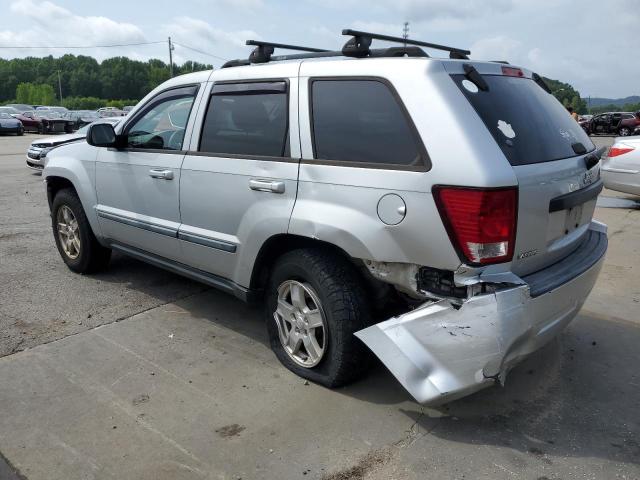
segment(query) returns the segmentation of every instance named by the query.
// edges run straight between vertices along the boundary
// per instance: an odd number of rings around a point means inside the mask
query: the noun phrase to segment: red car
[[[24,127],[25,131],[33,131],[39,133],[44,133],[45,131],[44,120],[33,113],[35,112],[26,112],[19,114],[13,114],[12,116],[17,119],[21,121]]]
[[[620,122],[618,126],[618,134],[621,136],[627,136],[632,135],[637,128],[640,128],[640,111],[635,112],[632,118],[623,118]]]

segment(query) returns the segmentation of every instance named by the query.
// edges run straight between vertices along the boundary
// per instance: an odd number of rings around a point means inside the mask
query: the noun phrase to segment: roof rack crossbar
[[[250,55],[249,60],[250,63],[265,63],[270,61],[275,48],[279,48],[284,49],[318,53],[328,51],[326,50],[316,48],[292,45],[270,42],[251,40],[247,40],[245,45],[257,46]]]
[[[364,52],[364,48],[368,47],[373,39],[386,41],[408,45],[420,46],[449,52],[457,58],[462,58],[470,55],[471,51],[447,46],[405,38],[360,31],[349,29],[343,29],[342,35],[355,37],[344,45],[347,54],[349,46],[352,49],[354,44],[359,47],[355,53],[358,55],[368,55]]]
[[[328,52],[329,50],[310,47],[300,46],[285,44],[270,42],[251,40],[247,40],[245,45],[258,46],[258,47],[263,46],[284,49],[300,51],[311,52]]]

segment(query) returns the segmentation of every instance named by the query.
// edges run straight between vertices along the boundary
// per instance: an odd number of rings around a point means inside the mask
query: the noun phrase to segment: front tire
[[[628,136],[632,133],[631,132],[630,128],[626,127],[621,127],[618,132],[620,136]]]
[[[53,232],[57,248],[65,264],[73,271],[79,273],[92,273],[105,269],[108,265],[110,258],[111,250],[100,245],[92,231],[80,201],[74,189],[63,189],[58,192],[53,200],[51,212]]]
[[[330,250],[310,249],[301,249],[284,254],[275,264],[266,291],[265,314],[271,347],[282,364],[297,375],[331,388],[347,384],[357,379],[364,374],[369,364],[370,354],[364,345],[353,334],[369,325],[370,315],[366,295],[355,267],[338,254]]]

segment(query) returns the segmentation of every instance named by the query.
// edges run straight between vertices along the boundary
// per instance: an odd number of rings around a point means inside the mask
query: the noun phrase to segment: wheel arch
[[[93,232],[99,241],[101,236],[101,231],[96,213],[94,207],[97,203],[97,198],[95,190],[95,185],[91,169],[87,169],[84,163],[70,156],[66,156],[61,158],[54,157],[48,163],[43,172],[44,181],[46,182],[47,196],[50,210],[56,193],[64,188],[72,188],[78,196]],[[64,167],[61,160],[66,160]]]
[[[288,252],[303,248],[308,248],[321,249],[331,251],[339,255],[349,262],[355,264],[357,261],[341,248],[331,243],[303,236],[293,234],[283,233],[272,236],[265,241],[261,247],[256,257],[251,274],[250,283],[250,289],[257,291],[262,290],[268,279],[270,269],[279,257]]]

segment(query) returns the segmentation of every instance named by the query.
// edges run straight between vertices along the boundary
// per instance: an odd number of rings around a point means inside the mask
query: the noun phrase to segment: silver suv
[[[53,149],[44,172],[56,244],[65,263],[75,272],[88,273],[107,267],[112,249],[214,286],[247,301],[263,300],[270,343],[279,360],[296,374],[331,388],[354,380],[365,372],[373,351],[418,402],[435,403],[459,397],[504,379],[510,368],[560,332],[578,312],[596,281],[607,247],[606,226],[591,219],[601,189],[599,152],[537,74],[505,63],[469,61],[467,51],[409,40],[401,47],[370,49],[372,39],[399,40],[395,38],[347,30],[352,39],[337,53],[257,41],[249,61],[232,61],[219,70],[189,74],[168,80],[143,99],[120,125],[92,125],[85,141]],[[431,58],[419,46],[449,51],[451,59]],[[274,57],[274,48],[300,49],[305,53]]]

